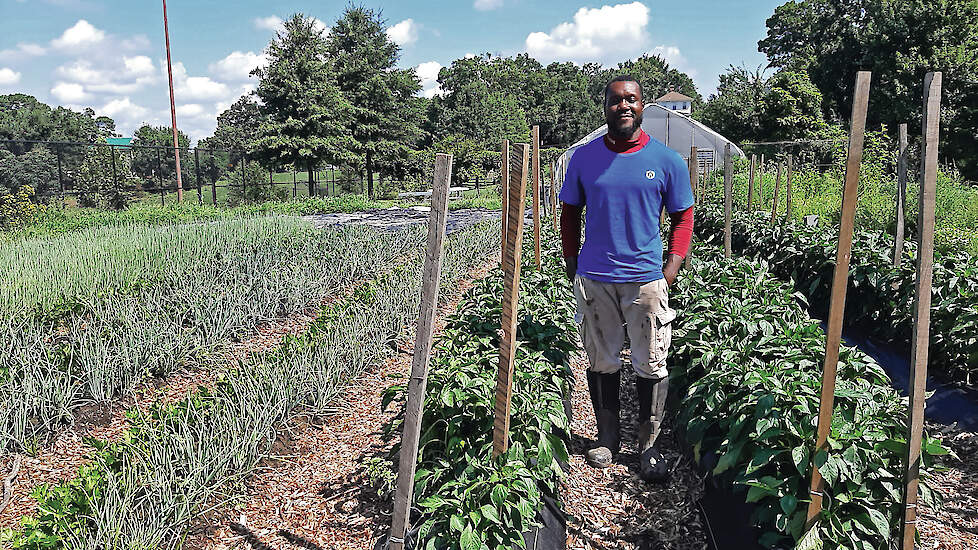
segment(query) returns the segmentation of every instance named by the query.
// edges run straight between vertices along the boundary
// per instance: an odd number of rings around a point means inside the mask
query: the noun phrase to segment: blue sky
[[[563,61],[613,63],[648,53],[658,53],[692,76],[704,98],[716,89],[718,75],[730,64],[755,67],[766,62],[756,50],[756,42],[765,35],[765,20],[783,0],[617,1],[544,2],[531,0],[361,1],[365,6],[381,10],[387,21],[389,35],[402,46],[400,66],[417,68],[428,96],[437,92],[436,69],[468,54],[512,55],[526,51],[542,62]],[[49,104],[81,109],[87,106],[116,119],[118,130],[127,136],[142,123],[170,125],[161,2],[150,0],[0,0],[0,93],[26,92]],[[212,134],[217,115],[256,84],[246,73],[262,61],[262,53],[282,19],[297,11],[318,18],[327,29],[342,13],[347,1],[171,0],[167,1],[179,127],[196,139]]]

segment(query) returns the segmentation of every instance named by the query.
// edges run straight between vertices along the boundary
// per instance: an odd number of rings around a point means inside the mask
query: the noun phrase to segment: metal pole
[[[202,190],[200,173],[199,152],[199,147],[195,147],[194,152],[194,161],[195,167],[196,181],[198,200],[198,204],[202,206]]]
[[[170,49],[166,5],[165,0],[162,0],[165,36],[169,85],[170,101],[175,160],[177,191],[177,197],[178,203],[182,202],[183,196],[183,192],[181,170],[181,165],[179,153],[179,147],[177,123],[175,111],[175,107]]]
[[[162,168],[161,151],[159,147],[156,148],[157,153],[158,167],[158,178],[157,178],[161,196],[161,204],[165,205],[164,189],[163,180]]]
[[[215,207],[217,204],[217,179],[216,170],[212,169],[211,173],[212,179],[212,202]],[[212,168],[216,168],[214,158],[214,151],[212,148],[211,152]]]
[[[118,190],[118,183],[116,163],[115,156],[115,149],[113,144],[109,144],[111,157],[111,161],[113,180],[113,187]]]
[[[294,164],[292,165],[293,179],[293,199],[296,199],[297,195],[297,183],[296,172]]]
[[[893,267],[899,267],[901,263],[904,239],[905,235],[905,204],[907,177],[907,158],[908,136],[908,128],[906,123],[901,123],[898,128],[899,149],[897,163],[897,180],[898,184],[896,206],[896,229],[893,256]]]
[[[56,151],[58,166],[58,171],[59,189],[60,197],[63,207],[64,205],[64,194],[65,190],[63,169],[62,162],[62,147],[60,143],[57,143],[55,149],[56,147]]]
[[[247,167],[247,158],[245,153],[242,153],[240,164],[241,170],[242,195],[242,199],[245,200],[246,198],[246,180],[245,175]]]

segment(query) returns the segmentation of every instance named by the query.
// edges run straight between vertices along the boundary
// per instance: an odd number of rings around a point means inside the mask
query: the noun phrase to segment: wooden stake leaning
[[[909,394],[909,428],[903,500],[904,512],[901,527],[903,550],[913,550],[916,530],[919,472],[926,386],[932,289],[936,188],[938,157],[938,147],[942,78],[942,72],[931,72],[926,74],[924,81],[923,166],[919,196],[917,276],[910,366],[912,383]]]
[[[502,144],[500,161],[501,197],[501,217],[502,221],[501,242],[501,265],[505,261],[506,239],[508,219],[509,175],[510,144],[508,139],[503,139]]]
[[[541,227],[542,223],[540,210],[542,182],[541,181],[540,158],[539,126],[534,125],[532,129],[533,150],[532,154],[533,164],[533,172],[532,181],[534,237],[535,264],[537,271],[541,270]]]
[[[859,71],[857,75],[852,111],[848,155],[844,185],[839,241],[830,301],[825,358],[824,360],[815,452],[812,456],[812,475],[810,487],[811,498],[807,513],[806,529],[812,529],[822,509],[822,494],[824,483],[817,465],[821,456],[827,452],[827,441],[831,426],[836,378],[848,279],[860,165],[862,157],[871,75],[870,71]]]
[[[901,123],[898,128],[899,150],[897,160],[897,180],[898,184],[896,206],[896,227],[893,254],[893,266],[898,268],[901,264],[905,232],[905,209],[907,174],[908,127],[906,123]]]
[[[757,158],[755,154],[751,154],[751,159],[749,177],[748,185],[747,210],[746,210],[749,214],[752,210],[754,191],[755,171]]]
[[[782,169],[783,165],[779,162],[777,166],[777,171],[773,201],[771,215],[771,222],[772,224],[776,223],[777,219],[778,204],[782,177]]]
[[[556,233],[559,228],[558,211],[557,190],[556,190],[558,178],[557,177],[557,172],[558,164],[556,160],[552,166],[552,178],[551,191],[550,195],[552,207],[553,228]]]
[[[732,255],[732,178],[733,173],[731,153],[731,145],[727,143],[724,149],[724,250],[725,258],[729,259]]]
[[[493,456],[497,457],[507,451],[510,419],[510,406],[512,391],[512,377],[515,357],[518,296],[520,273],[525,193],[529,168],[530,148],[528,144],[518,144],[514,146],[510,161],[510,190],[507,215],[508,219],[503,263],[504,293],[502,299],[502,335],[495,397],[493,435]]]
[[[451,178],[452,154],[437,154],[436,159],[431,208],[428,229],[427,249],[424,267],[420,310],[406,404],[404,426],[402,435],[398,474],[391,530],[389,540],[391,550],[401,550],[404,546],[404,538],[409,528],[410,513],[423,410],[423,403],[433,337],[435,309],[438,297],[438,290],[442,266],[442,247],[446,229],[448,193]]]

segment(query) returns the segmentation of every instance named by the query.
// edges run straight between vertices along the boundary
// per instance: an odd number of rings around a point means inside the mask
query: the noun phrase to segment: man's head
[[[636,79],[628,75],[614,77],[606,86],[604,93],[604,109],[609,135],[613,140],[630,139],[640,131],[644,107],[642,90],[641,86]]]

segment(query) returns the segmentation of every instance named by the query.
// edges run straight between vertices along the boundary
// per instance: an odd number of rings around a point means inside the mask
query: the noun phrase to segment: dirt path
[[[572,364],[577,382],[572,395],[573,414],[570,470],[563,496],[566,509],[572,518],[568,523],[568,549],[583,549],[697,549],[707,549],[706,534],[696,503],[702,494],[702,483],[690,461],[684,456],[672,429],[671,419],[667,419],[663,434],[659,438],[662,451],[672,468],[672,475],[665,484],[649,485],[639,478],[635,436],[637,429],[637,401],[634,390],[633,374],[627,363],[622,372],[622,416],[623,450],[612,467],[604,470],[593,469],[585,463],[584,455],[596,436],[596,426],[586,382],[587,358],[579,354]]]

